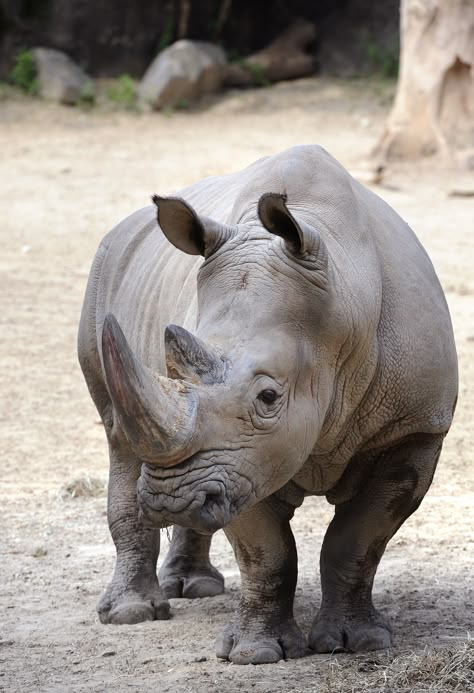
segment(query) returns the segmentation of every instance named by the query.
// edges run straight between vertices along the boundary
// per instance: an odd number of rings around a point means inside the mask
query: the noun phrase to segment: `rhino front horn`
[[[141,460],[161,466],[170,466],[179,462],[197,452],[199,445],[195,438],[198,397],[192,384],[155,375],[140,363],[133,353],[116,319],[111,313],[105,317],[102,334],[102,350],[105,374],[108,390],[121,426],[133,450]]]

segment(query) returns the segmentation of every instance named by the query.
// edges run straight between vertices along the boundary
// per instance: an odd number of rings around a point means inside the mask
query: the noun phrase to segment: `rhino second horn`
[[[172,324],[166,327],[165,334],[166,362],[169,377],[178,378],[198,384],[216,384],[223,381],[225,372],[225,362],[213,347],[211,347],[182,327]]]
[[[197,394],[191,385],[155,375],[140,363],[133,353],[115,317],[110,313],[105,319],[102,334],[102,347],[105,375],[109,392],[121,426],[133,450],[141,460],[160,466],[170,466],[179,462],[197,452],[199,445],[195,439],[197,408]]]

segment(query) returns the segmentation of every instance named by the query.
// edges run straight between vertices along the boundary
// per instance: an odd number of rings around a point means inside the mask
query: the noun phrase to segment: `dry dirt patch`
[[[236,667],[214,659],[214,637],[230,616],[238,598],[238,572],[224,536],[219,532],[213,546],[214,561],[227,577],[227,594],[211,600],[173,602],[173,620],[120,627],[101,626],[94,607],[113,567],[113,550],[108,533],[101,483],[108,477],[105,439],[75,360],[75,336],[88,270],[99,239],[122,217],[147,203],[152,192],[163,194],[205,176],[236,170],[261,156],[297,143],[319,142],[351,169],[360,169],[360,162],[380,134],[392,91],[378,84],[346,83],[312,79],[227,96],[193,112],[167,116],[78,111],[18,98],[0,103],[0,210],[2,241],[0,289],[2,297],[0,425],[2,429],[0,608],[0,691],[28,691],[230,691],[417,691],[472,690],[472,645],[466,638],[473,625],[473,474],[472,470],[474,366],[473,198],[448,198],[449,189],[473,185],[458,172],[434,169],[431,164],[397,168],[375,190],[407,219],[429,251],[447,293],[458,343],[461,379],[459,404],[455,424],[445,446],[433,486],[422,506],[390,543],[376,580],[375,599],[394,624],[396,643],[394,653],[368,656],[317,656],[260,667]],[[319,548],[332,511],[323,499],[312,498],[297,512],[294,523],[301,562],[295,613],[307,632],[320,598],[317,564]],[[88,491],[84,479],[97,480]]]

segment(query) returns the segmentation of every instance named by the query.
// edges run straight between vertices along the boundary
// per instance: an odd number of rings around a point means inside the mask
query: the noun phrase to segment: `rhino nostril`
[[[210,508],[217,504],[219,504],[222,498],[222,494],[220,489],[218,490],[208,491],[206,494],[205,500],[203,505],[208,508]]]
[[[204,502],[201,508],[201,513],[210,520],[222,526],[224,520],[224,516],[226,516],[226,508],[224,488],[218,483],[212,485],[206,490]]]

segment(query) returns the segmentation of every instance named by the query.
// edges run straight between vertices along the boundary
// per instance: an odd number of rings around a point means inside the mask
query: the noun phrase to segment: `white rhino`
[[[420,503],[430,485],[443,442],[452,420],[457,390],[457,361],[448,307],[430,260],[408,225],[382,200],[357,182],[320,146],[301,146],[264,158],[237,174],[208,178],[129,216],[104,238],[94,260],[82,314],[79,337],[79,359],[91,394],[104,423],[110,448],[109,525],[117,551],[116,572],[99,605],[100,619],[106,623],[130,623],[169,616],[167,597],[196,597],[223,592],[223,577],[209,562],[210,535],[222,527],[233,547],[241,573],[241,599],[237,614],[218,641],[217,656],[238,663],[260,663],[304,655],[307,641],[292,616],[298,564],[290,519],[307,494],[323,495],[336,507],[321,550],[322,603],[309,633],[309,647],[317,652],[381,649],[391,645],[391,630],[372,604],[373,578],[387,542]],[[159,527],[174,524],[172,546],[157,581]]]

